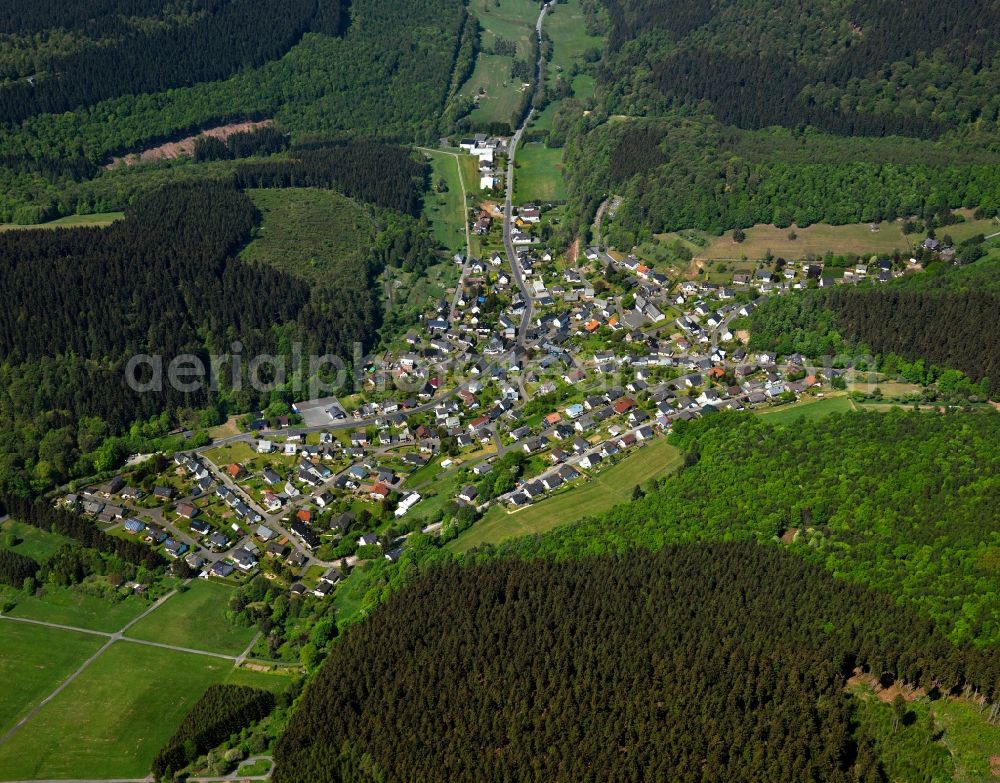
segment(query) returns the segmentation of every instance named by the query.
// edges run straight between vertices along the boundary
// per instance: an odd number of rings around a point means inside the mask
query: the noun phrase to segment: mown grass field
[[[700,258],[729,260],[742,258],[757,259],[764,258],[769,250],[776,256],[794,259],[811,254],[819,256],[829,251],[839,254],[854,253],[861,255],[878,253],[887,254],[897,249],[907,253],[924,239],[924,234],[903,235],[901,221],[891,223],[880,222],[878,231],[872,232],[868,223],[837,226],[817,224],[804,228],[778,228],[772,225],[758,225],[745,230],[746,238],[742,243],[733,242],[732,230],[712,239],[709,245],[695,254]],[[989,234],[1000,230],[994,221],[966,219],[966,222],[937,229],[938,236],[950,235],[956,243],[980,233]],[[789,233],[794,230],[797,236],[795,240],[789,240]]]
[[[63,779],[97,779],[146,777],[154,754],[168,740],[196,700],[212,683],[235,682],[281,691],[288,682],[283,676],[235,669],[229,661],[119,641],[110,648],[0,748],[0,780]]]
[[[179,646],[233,655],[238,655],[247,647],[256,632],[254,628],[243,628],[230,623],[225,616],[230,598],[235,594],[235,588],[222,584],[199,579],[189,584],[187,589],[171,597],[160,607],[127,631],[129,637]]]
[[[0,546],[6,546],[5,538],[11,533],[19,543],[12,547],[13,551],[32,558],[38,562],[42,562],[51,556],[55,551],[68,542],[65,537],[10,519],[0,525]]]
[[[540,143],[530,143],[522,146],[516,151],[515,184],[514,201],[520,204],[531,202],[561,201],[567,199],[567,191],[563,174],[563,165],[562,160],[563,150],[559,148],[551,149]]]
[[[123,218],[124,212],[109,212],[107,213],[97,213],[85,215],[71,215],[44,223],[31,225],[11,224],[0,224],[0,231],[45,228],[65,228],[87,226],[103,227]]]
[[[495,543],[514,537],[544,532],[562,524],[590,515],[600,513],[630,499],[634,487],[658,476],[673,472],[683,463],[683,456],[677,448],[661,438],[640,449],[586,483],[579,482],[571,489],[512,513],[498,506],[492,507],[482,519],[448,545],[453,551],[464,552],[480,544]]]
[[[757,409],[755,413],[765,419],[768,423],[784,425],[795,422],[801,417],[810,420],[824,417],[833,413],[848,412],[856,409],[850,398],[842,394],[837,396],[826,396],[822,398],[807,398],[798,402],[772,408]]]
[[[21,591],[0,585],[0,602],[7,600],[16,602],[14,608],[7,613],[12,616],[33,619],[105,632],[116,632],[150,606],[150,602],[135,595],[113,604],[104,598],[87,594],[78,589],[56,587],[46,585],[42,596],[27,596]]]
[[[6,732],[100,648],[106,640],[99,636],[50,628],[8,620],[0,620],[0,692],[0,734]]]
[[[248,262],[268,264],[282,271],[313,283],[321,282],[332,275],[349,274],[362,263],[374,240],[375,227],[367,211],[345,197],[333,191],[307,188],[251,189],[246,191],[262,214],[262,223],[255,237],[241,253],[241,258]]]
[[[451,252],[466,251],[466,206],[462,196],[462,169],[461,158],[473,158],[465,155],[458,156],[442,151],[423,150],[425,155],[429,156],[432,169],[431,190],[425,195],[423,214],[430,223],[434,239]],[[465,182],[467,194],[478,191],[478,179],[474,182]],[[447,189],[444,193],[438,191],[438,181],[443,181]]]

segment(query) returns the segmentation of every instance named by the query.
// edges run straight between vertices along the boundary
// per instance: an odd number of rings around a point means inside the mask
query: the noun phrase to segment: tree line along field
[[[76,678],[5,741],[0,741],[0,779],[36,779],[145,777],[153,757],[207,687],[215,683],[245,684],[281,693],[290,680],[283,674],[234,667],[232,657],[243,651],[256,632],[233,624],[225,617],[233,587],[199,580],[164,602],[96,657]],[[0,671],[6,684],[0,693],[0,737],[39,704],[109,640],[107,636],[53,628],[0,618]],[[223,654],[219,656],[161,648],[133,642],[129,638]],[[126,624],[110,610],[101,626],[111,632]],[[69,625],[78,617],[69,614],[61,619]]]
[[[21,230],[28,228],[61,228],[83,226],[83,227],[92,226],[102,227],[107,226],[123,218],[124,212],[106,212],[99,213],[72,215],[60,218],[44,223],[32,225],[12,224],[0,224],[0,231]]]

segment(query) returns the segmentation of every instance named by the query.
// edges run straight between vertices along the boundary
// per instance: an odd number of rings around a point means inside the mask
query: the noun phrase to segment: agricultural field
[[[104,227],[124,218],[124,212],[108,212],[106,213],[99,213],[78,215],[74,214],[41,224],[0,224],[0,231],[43,228],[100,227]]]
[[[522,102],[522,84],[511,81],[511,68],[514,58],[506,54],[494,54],[497,40],[513,42],[516,46],[517,58],[528,61],[532,60],[532,38],[540,4],[531,0],[473,0],[468,9],[476,15],[482,28],[479,54],[473,74],[461,88],[461,95],[473,97],[485,91],[480,97],[478,107],[469,115],[473,123],[509,122]]]
[[[199,579],[191,582],[185,590],[172,597],[153,613],[141,620],[128,630],[128,636],[133,638],[233,655],[241,654],[255,635],[255,629],[239,627],[229,622],[226,617],[230,599],[236,592],[234,588],[224,584]]]
[[[768,423],[782,425],[793,423],[802,417],[808,420],[824,417],[833,413],[841,413],[857,409],[851,399],[842,393],[836,396],[830,395],[820,398],[807,398],[798,402],[773,408],[765,408],[757,409],[755,413],[765,419]]]
[[[0,748],[0,780],[56,779],[102,779],[147,776],[153,756],[177,728],[182,718],[211,683],[234,682],[279,690],[288,682],[282,676],[235,669],[229,660],[118,641],[110,647]]]
[[[769,250],[773,255],[793,259],[811,255],[820,256],[829,251],[838,254],[855,253],[861,255],[878,253],[887,254],[897,249],[907,253],[924,238],[923,234],[903,235],[901,220],[891,223],[879,222],[877,231],[872,231],[868,223],[836,226],[825,224],[817,224],[804,228],[778,228],[772,225],[758,225],[745,230],[746,239],[740,243],[733,242],[731,230],[711,240],[707,246],[696,253],[699,257],[710,259],[757,259],[765,257]],[[966,222],[940,228],[937,233],[942,237],[946,234],[958,242],[980,233],[990,234],[1000,230],[994,221],[966,219]],[[794,240],[788,238],[793,230],[796,236]]]
[[[374,240],[375,227],[372,218],[363,207],[333,191],[307,188],[253,189],[246,191],[262,214],[262,223],[253,239],[242,251],[241,258],[248,262],[269,264],[277,269],[313,283],[321,282],[333,275],[349,274],[363,263]]]
[[[571,489],[511,513],[499,506],[492,507],[482,519],[448,545],[454,552],[465,552],[480,544],[495,543],[513,537],[545,532],[559,525],[593,514],[597,514],[629,499],[635,486],[675,470],[684,462],[681,453],[665,439],[659,439],[637,451],[585,483],[575,482]]]
[[[540,143],[530,143],[522,146],[517,151],[514,183],[515,187],[514,199],[516,203],[562,201],[567,198],[567,191],[563,174],[562,156],[564,151],[560,148],[551,149]]]
[[[0,682],[5,683],[0,690],[0,736],[10,729],[38,703],[50,693],[101,647],[105,640],[99,636],[7,620],[0,620]]]

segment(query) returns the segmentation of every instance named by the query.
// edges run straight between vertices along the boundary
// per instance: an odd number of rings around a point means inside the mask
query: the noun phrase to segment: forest
[[[993,699],[1000,684],[996,658],[950,644],[929,622],[886,595],[829,575],[823,568],[770,546],[732,542],[667,546],[655,552],[629,551],[556,561],[548,558],[491,560],[464,567],[453,564],[432,569],[346,634],[306,691],[275,751],[277,783],[397,780],[501,781],[660,780],[683,781],[887,781],[874,745],[854,731],[845,681],[858,666],[890,682],[899,679],[948,692],[972,683]]]
[[[398,145],[348,141],[339,144],[327,142],[298,145],[291,150],[292,160],[240,164],[236,171],[235,180],[237,185],[244,188],[318,187],[339,190],[348,196],[411,215],[420,214],[422,195],[427,186],[429,168],[426,163],[413,159],[412,150]]]
[[[159,751],[153,761],[152,771],[159,778],[172,780],[171,772],[180,770],[199,755],[223,742],[231,735],[267,716],[275,708],[275,696],[271,692],[253,687],[228,684],[215,684],[210,686],[192,708],[166,746]]]
[[[986,286],[971,290],[953,291],[920,286],[914,291],[907,278],[897,284],[875,288],[838,287],[833,289],[808,291],[792,296],[771,298],[754,312],[751,319],[752,344],[755,348],[787,354],[797,352],[816,358],[856,351],[898,355],[910,360],[923,360],[926,364],[959,369],[974,382],[985,381],[991,397],[1000,394],[1000,320],[987,315],[1000,312],[1000,294]],[[985,277],[996,271],[992,267],[984,269]]]
[[[881,139],[842,139],[828,134],[778,129],[748,131],[722,125],[708,116],[671,114],[662,118],[602,124],[589,130],[579,124],[566,148],[569,188],[586,226],[603,193],[614,192],[624,200],[609,228],[611,244],[627,248],[658,232],[696,228],[715,233],[759,223],[803,227],[819,222],[839,224],[888,220],[911,215],[924,217],[948,208],[969,207],[991,216],[1000,212],[1000,155],[984,143],[924,142],[896,137]]]
[[[810,125],[841,135],[934,137],[947,128],[996,119],[998,103],[988,89],[976,96],[977,88],[995,79],[998,73],[996,30],[1000,27],[1000,7],[990,0],[960,0],[951,4],[920,0],[869,3],[843,0],[808,6],[793,1],[701,3],[691,0],[606,0],[611,26],[608,62],[601,81],[607,86],[612,114],[657,114],[674,102],[692,106],[706,100],[719,120],[746,128]]]
[[[81,18],[78,10],[66,12],[60,7],[76,3],[49,4],[54,28],[67,18],[92,31],[97,41],[75,46],[36,65],[41,70],[0,87],[0,114],[7,123],[16,123],[40,113],[60,113],[122,95],[148,93],[226,78],[239,70],[259,66],[284,54],[320,19],[324,33],[339,35],[347,19],[340,0],[203,0],[194,3],[187,14],[161,14],[159,9],[148,7],[143,10],[153,12],[145,25],[127,16],[135,4],[126,1],[120,9],[106,2],[100,19]],[[36,27],[40,19],[37,10],[20,25],[15,17],[8,15],[4,26],[12,35],[43,32]]]
[[[30,557],[4,548],[0,548],[0,583],[12,586],[20,589],[26,580],[34,578],[39,569],[39,564]]]
[[[657,549],[667,543],[742,539],[775,542],[842,577],[893,596],[933,620],[953,641],[992,645],[1000,643],[1000,581],[994,564],[1000,528],[994,511],[1000,500],[1000,416],[993,414],[933,414],[900,411],[839,413],[820,420],[801,419],[789,427],[770,425],[754,415],[726,414],[674,425],[673,440],[686,454],[686,468],[645,491],[644,497],[603,514],[556,528],[546,536],[511,539],[482,555],[579,557],[639,547]]]
[[[0,233],[0,251],[8,261],[0,271],[0,286],[12,295],[0,318],[0,415],[5,438],[0,439],[1,490],[26,495],[73,477],[114,468],[132,446],[166,436],[185,411],[185,427],[215,425],[228,411],[260,410],[276,400],[290,404],[283,386],[296,374],[305,383],[309,374],[292,365],[293,345],[301,344],[302,356],[336,354],[349,362],[358,343],[365,352],[374,344],[382,319],[378,274],[388,264],[419,272],[435,257],[426,225],[391,208],[418,211],[427,173],[406,148],[357,141],[297,148],[290,162],[276,164],[294,176],[266,176],[254,167],[208,180],[168,184],[142,195],[121,220],[107,228],[10,232]],[[375,211],[380,230],[371,244],[362,243],[358,263],[337,265],[337,272],[316,285],[265,263],[246,263],[237,257],[260,223],[260,214],[239,186],[306,184],[343,189],[349,196],[385,203],[363,207]],[[210,355],[231,355],[236,340],[242,356],[275,355],[286,361],[284,380],[265,366],[261,382],[278,381],[276,391],[260,390],[250,383],[249,362],[242,362],[234,382],[229,364],[216,376],[186,391],[167,382],[155,393],[134,390],[125,380],[127,362],[133,355],[160,355],[164,369],[173,358],[190,353],[208,366]],[[153,380],[147,369],[135,380]]]
[[[39,114],[18,125],[0,130],[0,154],[27,158],[83,156],[97,162],[182,132],[247,118],[273,118],[294,135],[345,133],[376,136],[387,140],[433,140],[451,83],[458,41],[468,15],[458,0],[409,0],[403,4],[387,0],[355,0],[349,5],[352,22],[341,36],[331,36],[322,32],[308,33],[282,57],[223,79],[164,91],[125,95],[59,115]]]

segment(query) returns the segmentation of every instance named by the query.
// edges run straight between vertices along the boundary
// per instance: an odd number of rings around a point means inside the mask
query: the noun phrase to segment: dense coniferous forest
[[[848,352],[860,347],[878,354],[895,354],[909,359],[960,370],[976,383],[986,379],[991,397],[1000,394],[1000,321],[995,316],[1000,310],[1000,294],[986,289],[959,291],[925,289],[912,290],[905,280],[902,285],[873,288],[839,288],[771,299],[753,313],[751,330],[754,347],[785,353],[801,352],[814,358]]]
[[[38,115],[0,132],[0,154],[32,158],[46,156],[71,157],[77,153],[99,163],[112,154],[132,151],[151,140],[167,138],[221,121],[273,117],[292,134],[348,132],[395,140],[433,139],[449,91],[460,35],[469,16],[459,0],[354,0],[350,5],[351,22],[342,36],[331,36],[322,31],[308,34],[283,57],[224,79],[162,92],[118,97],[62,115]]]
[[[0,498],[0,507],[19,521],[42,530],[54,532],[79,542],[85,548],[92,549],[105,554],[113,555],[128,563],[152,569],[164,566],[165,561],[161,554],[142,543],[112,536],[98,529],[92,521],[67,510],[52,507],[49,503],[39,500],[29,500],[17,497]]]
[[[0,356],[15,363],[30,358],[68,354],[99,358],[153,350],[172,356],[201,346],[200,329],[211,335],[210,342],[221,346],[230,327],[247,336],[269,330],[271,324],[292,321],[309,300],[308,287],[265,268],[249,268],[232,260],[232,254],[247,242],[257,217],[251,200],[233,187],[207,184],[193,187],[162,189],[136,205],[124,220],[108,228],[4,233],[0,238],[0,252],[7,261],[0,270],[0,287],[12,296],[0,322]]]
[[[36,575],[39,569],[39,564],[30,557],[4,548],[0,548],[0,583],[9,585],[14,587],[21,588],[25,580],[32,578]]]
[[[275,752],[277,783],[395,780],[501,781],[658,780],[685,781],[885,781],[875,749],[853,737],[845,681],[855,667],[948,691],[973,682],[992,698],[1000,685],[996,660],[950,644],[931,624],[886,596],[839,579],[778,549],[743,543],[668,546],[654,553],[635,551],[562,562],[503,560],[465,567],[439,567],[398,594],[338,643],[304,696]]]
[[[228,684],[216,684],[210,686],[192,708],[165,747],[160,750],[154,759],[152,767],[153,773],[159,778],[171,771],[180,770],[199,755],[223,742],[233,734],[267,716],[275,708],[275,696],[268,691],[252,687]]]
[[[196,162],[215,160],[227,160],[243,158],[259,155],[266,156],[282,151],[288,146],[289,140],[287,135],[280,129],[272,125],[267,125],[251,130],[232,134],[224,140],[211,135],[202,135],[195,139],[193,155]]]
[[[147,93],[224,78],[243,68],[258,66],[283,55],[313,24],[323,6],[324,32],[338,34],[346,17],[339,0],[206,0],[194,4],[193,12],[179,20],[144,26],[124,21],[125,14],[104,15],[94,33],[102,37],[102,45],[84,46],[48,60],[41,72],[0,87],[0,118],[14,124],[39,113],[59,113],[121,95]],[[29,31],[39,19],[37,13],[28,15],[26,30],[8,16],[6,28],[15,34]],[[93,24],[93,20],[81,19],[77,10],[67,14],[80,24]],[[51,10],[57,19],[68,16],[57,3]],[[329,19],[336,20],[330,30]]]
[[[293,160],[242,164],[236,171],[236,182],[240,187],[274,188],[297,187],[320,187],[338,190],[349,196],[412,215],[420,213],[423,191],[427,188],[428,164],[414,160],[411,150],[397,145],[366,142],[348,142],[333,145],[323,142],[315,145],[298,145],[292,152]]]
[[[658,112],[674,98],[694,105],[706,99],[720,120],[748,128],[807,124],[845,135],[883,135],[889,133],[921,137],[937,135],[943,128],[982,119],[996,121],[996,103],[987,95],[974,112],[969,107],[970,92],[988,72],[996,76],[1000,7],[992,0],[964,0],[945,4],[924,0],[870,3],[841,0],[805,8],[799,2],[723,2],[711,4],[669,0],[606,0],[611,26],[609,41],[611,53],[603,79],[616,110],[641,106]],[[882,100],[881,88],[904,92],[915,82],[921,86],[932,83],[935,88],[913,104],[894,91],[894,100]],[[853,102],[844,97],[859,86],[865,99]],[[641,89],[651,70],[655,95]],[[936,66],[933,78],[926,71],[925,60]]]

